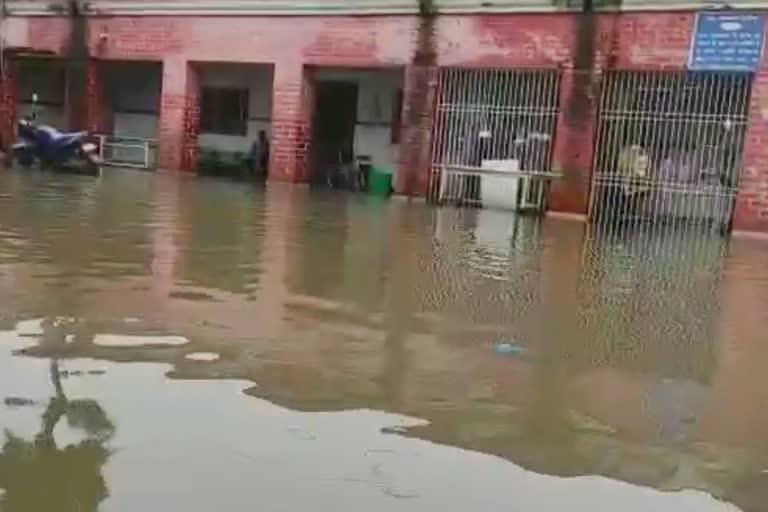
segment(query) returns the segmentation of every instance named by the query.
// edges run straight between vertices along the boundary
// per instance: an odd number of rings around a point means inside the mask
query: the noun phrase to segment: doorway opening
[[[401,121],[403,75],[401,69],[380,69],[368,70],[346,69],[316,69],[313,73],[313,115],[310,156],[310,183],[317,187],[358,191],[368,190],[369,179],[377,185],[384,176],[390,192],[398,157],[400,119]]]
[[[358,86],[356,82],[337,80],[322,81],[317,84],[315,106],[315,116],[312,141],[313,184],[335,188],[350,188],[352,184],[344,168],[353,162],[354,134],[357,117]]]
[[[109,133],[100,134],[103,160],[107,163],[124,167],[132,167],[144,169],[153,169],[156,165],[156,151],[159,126],[163,70],[161,63],[148,61],[111,61],[104,63],[104,96],[111,114]]]

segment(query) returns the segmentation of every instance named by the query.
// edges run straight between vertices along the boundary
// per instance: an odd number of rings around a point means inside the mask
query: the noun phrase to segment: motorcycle
[[[37,95],[33,95],[33,111],[30,117],[20,119],[17,124],[18,134],[20,140],[12,146],[11,156],[22,168],[29,169],[38,161],[41,168],[70,171],[77,173],[97,176],[101,174],[101,163],[98,156],[96,144],[87,142],[88,132],[84,131],[69,133],[62,133],[52,127],[36,124],[36,111]]]

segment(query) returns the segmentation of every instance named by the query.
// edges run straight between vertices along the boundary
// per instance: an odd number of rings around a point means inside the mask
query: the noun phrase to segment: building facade
[[[591,217],[601,197],[603,170],[619,166],[626,147],[642,146],[656,169],[677,165],[666,174],[667,194],[702,195],[703,179],[680,178],[682,170],[708,159],[735,171],[722,172],[710,181],[733,191],[733,203],[725,213],[734,230],[768,233],[768,69],[762,61],[755,71],[737,76],[691,73],[689,59],[699,11],[712,5],[703,1],[622,0],[496,0],[492,2],[461,0],[310,0],[295,2],[284,0],[93,0],[89,2],[4,0],[2,23],[3,70],[0,80],[0,138],[5,145],[12,139],[15,119],[27,109],[33,89],[44,100],[52,123],[71,121],[93,131],[156,140],[159,168],[194,171],[207,150],[244,152],[260,130],[268,132],[271,143],[269,178],[299,182],[310,182],[316,162],[342,151],[333,140],[350,140],[350,152],[370,155],[378,166],[396,169],[396,190],[405,195],[426,196],[435,185],[437,164],[462,158],[445,155],[467,153],[464,131],[505,133],[510,140],[544,133],[542,170],[559,175],[547,190],[549,211]],[[744,1],[731,4],[729,11],[761,15],[768,2]],[[659,196],[668,212],[681,209],[674,199]],[[79,69],[84,79],[77,89],[70,70]],[[691,209],[706,211],[719,205],[698,202]],[[321,113],[318,105],[335,105]],[[697,141],[710,141],[694,151]]]

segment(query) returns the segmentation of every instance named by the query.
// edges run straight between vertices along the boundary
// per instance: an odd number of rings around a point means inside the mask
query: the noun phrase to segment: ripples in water
[[[517,217],[506,213],[446,209],[395,199],[388,202],[272,184],[268,188],[114,170],[98,181],[67,176],[6,174],[0,176],[0,404],[0,429],[8,431],[0,458],[0,509],[11,511],[158,508],[246,510],[259,502],[292,510],[301,507],[389,509],[587,510],[765,510],[768,502],[768,390],[763,382],[768,356],[764,333],[768,322],[768,247],[762,242],[697,236],[676,230],[597,234],[579,224]],[[508,339],[522,349],[502,354],[496,346]],[[39,493],[38,474],[53,483],[49,493]]]

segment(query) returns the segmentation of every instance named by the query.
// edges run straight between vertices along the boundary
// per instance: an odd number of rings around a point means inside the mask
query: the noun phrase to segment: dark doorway
[[[344,168],[355,160],[354,147],[355,127],[357,119],[358,89],[357,83],[342,81],[321,81],[317,83],[314,125],[312,142],[313,184],[341,188],[346,188]]]

